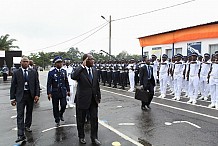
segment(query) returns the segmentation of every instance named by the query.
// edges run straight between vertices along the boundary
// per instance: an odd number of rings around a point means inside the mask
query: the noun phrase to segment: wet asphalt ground
[[[118,142],[123,146],[133,146],[137,145],[146,146],[198,146],[218,146],[218,110],[207,108],[209,101],[197,101],[197,105],[193,105],[187,104],[188,98],[183,97],[179,102],[171,99],[173,96],[168,93],[165,99],[158,98],[159,94],[159,88],[157,87],[156,93],[151,106],[151,110],[143,111],[140,108],[141,102],[134,99],[134,92],[127,92],[128,88],[125,90],[116,89],[104,86],[101,86],[102,100],[101,104],[99,106],[99,139],[103,146],[111,146],[113,142]],[[40,72],[40,82],[42,90],[41,93],[40,102],[34,106],[32,127],[33,133],[26,133],[27,139],[27,143],[19,143],[19,145],[33,146],[80,146],[78,141],[75,117],[75,108],[68,108],[64,114],[65,120],[58,129],[56,128],[52,112],[52,106],[51,102],[47,100],[46,89],[47,72]],[[13,146],[17,138],[16,121],[16,109],[10,105],[9,95],[10,79],[6,82],[2,82],[2,78],[0,78],[0,146]],[[90,135],[90,125],[86,125],[86,136],[87,146],[91,146]]]

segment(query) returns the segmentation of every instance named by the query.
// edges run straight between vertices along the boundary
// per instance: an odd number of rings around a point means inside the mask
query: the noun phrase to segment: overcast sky
[[[101,15],[108,19],[110,14],[113,20],[137,14],[146,12],[184,2],[189,0],[1,0],[0,5],[0,35],[10,34],[10,37],[18,40],[14,45],[18,45],[25,55],[28,55],[29,53],[42,51],[46,52],[57,51],[66,51],[75,44],[91,34],[92,32],[83,36],[58,46],[44,49],[43,48],[68,40],[86,32],[106,22],[106,20],[102,19]],[[218,0],[197,0],[187,4],[172,8],[128,19],[112,22],[112,54],[114,55],[124,50],[131,54],[141,54],[141,48],[139,44],[138,37],[144,36],[157,33],[196,25],[216,21],[218,21],[218,8],[217,10]],[[108,52],[109,28],[109,24],[102,29],[87,39],[76,45],[73,47],[78,47],[80,51],[87,52],[91,50],[96,50],[97,53],[102,49]]]

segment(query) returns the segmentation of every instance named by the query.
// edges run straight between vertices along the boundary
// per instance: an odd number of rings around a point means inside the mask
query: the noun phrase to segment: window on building
[[[152,48],[152,54],[156,55],[158,59],[159,58],[160,58],[162,54],[162,48],[160,47],[156,47]]]
[[[149,57],[149,52],[144,52],[144,55],[148,57]]]
[[[175,53],[173,54],[179,54],[177,53],[182,54],[182,48],[175,48]]]
[[[166,53],[168,56],[168,58],[172,58],[172,49],[166,49]]]
[[[212,44],[210,45],[209,46],[209,52],[210,54],[214,54],[216,50],[217,52],[218,48],[218,44]]]

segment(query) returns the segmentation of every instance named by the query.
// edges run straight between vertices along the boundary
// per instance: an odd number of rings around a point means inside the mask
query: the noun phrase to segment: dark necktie
[[[91,81],[92,81],[93,77],[91,73],[91,69],[89,67],[88,69],[88,74]]]
[[[25,85],[25,89],[29,90],[29,84],[28,86],[29,78],[28,80],[27,70],[25,68],[24,73],[24,77]]]
[[[148,64],[148,79],[151,79],[151,75],[150,66]]]

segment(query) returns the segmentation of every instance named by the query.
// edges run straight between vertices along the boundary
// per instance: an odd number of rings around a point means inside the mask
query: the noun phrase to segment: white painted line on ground
[[[134,123],[120,123],[117,125],[122,126],[134,126],[136,124]]]
[[[155,98],[166,100],[177,102],[178,102],[190,105],[192,104],[189,104],[186,102],[179,101],[167,98],[160,98],[154,95]],[[209,109],[216,110],[215,108],[210,108],[206,106],[200,105],[195,104],[195,105],[192,106],[196,106],[201,107]],[[197,101],[204,101],[202,100],[198,100],[197,98]],[[204,102],[209,102],[210,104],[210,101],[206,101]],[[134,93],[136,92],[132,92],[130,93]],[[106,87],[109,88],[111,87]],[[165,94],[168,95],[170,94]],[[102,88],[101,90],[103,90]],[[127,92],[127,91],[126,90],[126,92]],[[186,98],[187,98],[187,97],[186,96]]]
[[[190,104],[186,102],[180,101],[175,100],[167,98],[161,98],[164,100],[172,101],[181,103],[189,105],[201,107],[209,109],[216,110],[215,108],[210,108],[206,106],[200,105],[195,104],[195,105]],[[160,99],[160,98],[159,97],[159,99]]]
[[[142,144],[132,139],[126,135],[120,132],[107,124],[100,120],[99,119],[99,124],[100,124],[108,129],[112,131],[126,140],[138,146],[144,146]]]
[[[13,115],[15,116],[11,116],[11,119],[17,118],[17,115]]]
[[[178,110],[194,114],[209,118],[211,118],[217,120],[218,120],[218,117],[213,116],[201,113],[200,113],[193,111],[180,108],[167,105],[155,102],[151,102],[154,104],[162,106],[169,108]],[[127,97],[133,99],[134,99],[134,97],[121,94],[105,90],[101,89],[102,91],[110,93],[121,96]]]
[[[18,130],[16,126],[15,128],[12,128],[13,131],[17,131]]]
[[[45,90],[47,87],[42,85],[41,83],[40,86],[41,88],[42,86]]]
[[[42,133],[55,129],[62,127],[76,127],[78,125],[74,124],[69,124],[67,125],[61,125],[58,127],[54,127],[43,130]]]
[[[113,141],[112,146],[121,146],[120,142],[116,142],[118,141],[114,142]]]
[[[201,127],[195,124],[188,121],[176,121],[172,122],[175,124],[180,123],[186,123],[191,125],[195,127],[200,129]]]
[[[122,106],[117,106],[117,108],[122,108]]]
[[[173,124],[169,122],[165,122],[165,125],[169,126]]]

